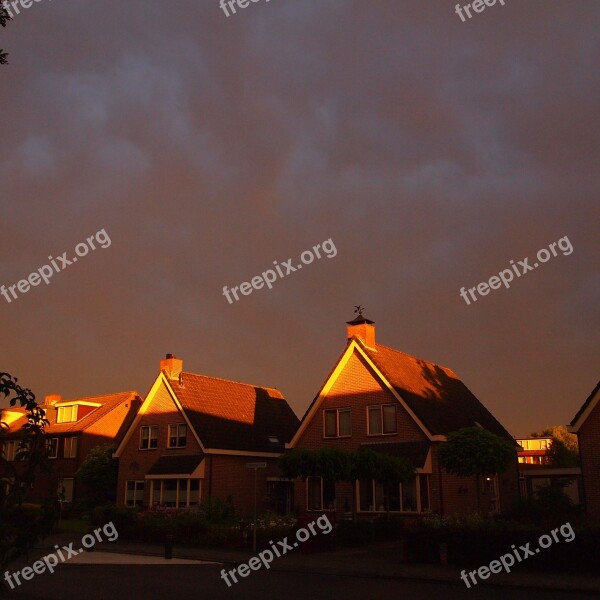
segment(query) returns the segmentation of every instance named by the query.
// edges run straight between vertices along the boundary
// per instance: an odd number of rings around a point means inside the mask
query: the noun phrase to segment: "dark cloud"
[[[598,195],[600,151],[599,9],[594,3],[506,2],[462,24],[452,2],[275,0],[255,3],[226,19],[215,0],[77,2],[34,3],[2,31],[1,46],[10,50],[10,65],[1,68],[2,140],[0,158],[2,222],[0,283],[10,285],[100,229],[108,231],[113,245],[96,251],[9,305],[0,297],[2,325],[1,368],[18,375],[40,395],[56,391],[67,397],[135,388],[145,394],[166,351],[183,357],[188,370],[280,387],[301,415],[345,344],[345,325],[354,304],[364,303],[383,343],[451,367],[515,435],[570,420],[598,379]],[[457,294],[567,234],[575,249],[469,306]],[[221,287],[232,287],[331,237],[339,252],[229,306]]]

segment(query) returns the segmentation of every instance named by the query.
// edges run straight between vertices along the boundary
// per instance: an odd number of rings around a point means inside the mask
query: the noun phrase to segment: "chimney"
[[[349,342],[353,336],[360,339],[363,344],[369,348],[374,350],[376,349],[375,336],[375,331],[374,322],[368,319],[362,315],[362,312],[359,312],[358,316],[351,321],[347,322],[347,338]]]
[[[183,360],[177,358],[171,354],[166,354],[166,358],[160,361],[160,369],[166,373],[167,377],[171,380],[179,380],[183,369]]]
[[[54,406],[56,403],[61,402],[62,398],[61,395],[57,394],[50,394],[45,396],[44,403],[45,406]]]

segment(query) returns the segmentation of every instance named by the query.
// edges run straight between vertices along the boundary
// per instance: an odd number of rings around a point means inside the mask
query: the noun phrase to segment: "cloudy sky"
[[[280,388],[301,416],[346,344],[346,322],[359,302],[376,323],[378,342],[452,368],[514,436],[569,421],[599,380],[600,228],[600,5],[592,0],[506,1],[463,23],[454,10],[455,0],[260,0],[226,17],[217,0],[102,0],[41,0],[19,14],[0,33],[0,47],[9,52],[10,65],[0,66],[1,133],[0,156],[0,285],[13,285],[64,252],[72,258],[75,246],[104,228],[111,241],[10,302],[0,295],[0,369],[16,375],[39,396],[58,392],[66,398],[135,389],[145,396],[166,352],[183,358],[185,370]],[[229,305],[223,292],[288,259],[331,238],[337,251]],[[468,305],[459,294],[509,267],[566,236],[574,251],[566,256],[560,250],[543,265]]]

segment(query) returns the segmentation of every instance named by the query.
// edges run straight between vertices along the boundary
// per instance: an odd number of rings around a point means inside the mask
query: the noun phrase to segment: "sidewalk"
[[[426,580],[465,585],[460,578],[461,567],[434,564],[400,563],[399,545],[394,542],[373,544],[367,548],[345,548],[330,552],[305,554],[298,550],[287,554],[271,563],[271,570],[366,578]],[[580,592],[600,591],[600,575],[540,572],[518,568],[508,574],[504,573],[495,575],[477,585],[484,587],[491,585],[503,587]],[[164,557],[164,546],[159,544],[116,540],[99,544],[95,548],[97,552],[86,553],[85,564],[105,564],[104,552],[137,555],[136,562],[147,563],[141,557]],[[179,559],[236,565],[253,557],[251,550],[237,550],[178,546],[175,542],[173,549],[173,557]],[[36,548],[35,553],[41,555],[52,550],[55,545],[72,541],[73,537],[69,533],[48,537]]]

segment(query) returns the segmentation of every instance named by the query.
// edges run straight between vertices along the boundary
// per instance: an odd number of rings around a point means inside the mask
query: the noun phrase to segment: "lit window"
[[[158,445],[158,426],[142,426],[140,429],[140,442],[139,449],[156,449]]]
[[[347,437],[351,436],[352,427],[351,424],[351,409],[347,408],[342,409],[324,410],[324,437]]]
[[[185,447],[187,439],[187,428],[185,424],[175,424],[173,425],[169,425],[168,438],[168,447],[171,448]]]
[[[77,421],[78,407],[77,405],[72,405],[68,406],[62,406],[58,407],[57,419],[57,423],[62,423],[73,422]]]
[[[368,434],[372,435],[393,434],[397,432],[396,408],[396,404],[389,404],[387,405],[376,405],[368,407]]]
[[[63,458],[76,458],[77,454],[77,443],[78,441],[76,436],[72,436],[74,437],[69,437],[65,438],[64,443],[64,451]]]

